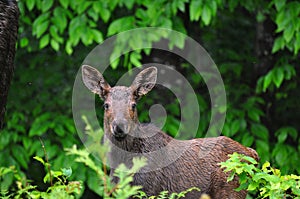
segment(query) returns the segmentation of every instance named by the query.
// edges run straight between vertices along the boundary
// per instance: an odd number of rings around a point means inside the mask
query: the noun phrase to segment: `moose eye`
[[[135,110],[136,108],[136,103],[133,103],[131,106],[132,110]]]
[[[107,110],[109,109],[109,104],[107,103],[106,102],[103,106],[104,109]]]

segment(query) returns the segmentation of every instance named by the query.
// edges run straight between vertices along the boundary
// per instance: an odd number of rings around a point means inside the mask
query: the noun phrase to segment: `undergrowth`
[[[147,160],[144,158],[133,158],[133,165],[131,168],[127,168],[125,164],[121,164],[115,169],[114,176],[118,178],[119,180],[117,184],[113,183],[111,178],[108,173],[108,169],[106,166],[106,155],[109,150],[108,144],[99,142],[103,136],[103,129],[94,130],[88,121],[86,117],[82,117],[86,124],[85,132],[91,139],[90,143],[88,143],[92,151],[85,149],[78,149],[76,145],[70,148],[65,149],[67,155],[76,156],[75,161],[81,164],[85,164],[97,177],[94,183],[98,185],[96,192],[98,195],[105,199],[126,199],[133,196],[139,199],[178,199],[184,197],[189,192],[195,190],[200,190],[197,188],[191,188],[180,193],[169,193],[166,191],[161,192],[158,196],[148,196],[143,192],[141,190],[142,186],[135,186],[131,185],[134,174],[147,164]],[[46,191],[40,191],[38,187],[34,185],[13,166],[9,167],[0,167],[0,198],[5,199],[22,199],[28,198],[39,199],[72,199],[81,197],[83,190],[83,182],[79,181],[70,181],[69,179],[73,172],[71,168],[62,168],[59,170],[52,170],[51,165],[48,160],[47,151],[42,141],[40,142],[45,154],[45,159],[35,156],[34,159],[42,164],[45,168],[46,174],[42,181],[50,186]],[[5,186],[12,183],[6,183],[7,177],[9,175],[14,175],[14,186]],[[92,158],[96,155],[101,160],[101,164],[96,163],[95,158]]]
[[[240,185],[237,189],[237,191],[244,189],[253,192],[258,192],[258,198],[283,199],[300,199],[300,176],[294,175],[295,174],[287,175],[282,175],[280,170],[272,167],[268,161],[264,163],[261,168],[258,168],[257,165],[258,164],[256,160],[250,157],[236,153],[232,153],[227,161],[220,164],[222,168],[226,168],[223,170],[226,172],[231,172],[229,178],[228,176],[228,181],[234,180],[233,179],[236,174],[239,177]]]

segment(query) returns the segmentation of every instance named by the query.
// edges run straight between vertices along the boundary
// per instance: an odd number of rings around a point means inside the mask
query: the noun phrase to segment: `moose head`
[[[82,65],[82,75],[83,81],[86,87],[94,93],[99,95],[104,102],[103,106],[104,108],[104,126],[105,132],[111,134],[117,140],[121,141],[128,135],[135,131],[139,123],[138,119],[136,106],[137,102],[142,96],[147,94],[154,86],[156,82],[157,76],[157,71],[156,67],[150,67],[145,69],[138,74],[135,78],[130,87],[120,86],[111,87],[105,80],[102,74],[96,69],[92,67],[87,65]]]

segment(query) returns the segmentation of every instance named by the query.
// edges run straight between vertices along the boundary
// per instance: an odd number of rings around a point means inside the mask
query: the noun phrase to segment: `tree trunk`
[[[256,27],[256,37],[255,52],[257,60],[257,62],[255,65],[255,70],[256,74],[258,77],[265,74],[268,71],[274,66],[275,61],[272,53],[272,49],[274,40],[276,26],[273,21],[269,18],[268,17],[262,22],[257,22]]]
[[[18,26],[19,9],[15,0],[0,0],[0,129],[2,129],[4,125],[4,118],[8,93],[12,76],[14,69],[14,60]]]

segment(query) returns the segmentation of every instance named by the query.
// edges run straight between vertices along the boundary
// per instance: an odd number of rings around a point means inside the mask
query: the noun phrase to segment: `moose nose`
[[[112,126],[113,134],[117,139],[125,138],[126,134],[127,134],[126,130],[126,126],[127,126],[125,122],[123,121],[115,121]]]

